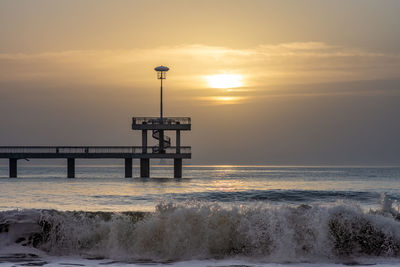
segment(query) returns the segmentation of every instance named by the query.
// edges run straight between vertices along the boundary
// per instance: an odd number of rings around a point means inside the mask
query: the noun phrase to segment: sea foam
[[[112,213],[106,212],[65,212],[53,210],[15,210],[0,212],[0,250],[17,244],[38,249],[50,255],[65,256],[78,255],[84,257],[106,258],[126,261],[133,260],[170,261],[235,258],[258,259],[269,262],[339,262],[358,257],[400,257],[400,215],[390,201],[384,198],[382,210],[365,211],[356,205],[339,203],[329,206],[317,206],[301,205],[297,207],[283,206],[278,207],[260,203],[249,206],[234,205],[230,207],[224,207],[217,204],[194,201],[181,203],[162,202],[157,205],[155,212],[136,212]]]

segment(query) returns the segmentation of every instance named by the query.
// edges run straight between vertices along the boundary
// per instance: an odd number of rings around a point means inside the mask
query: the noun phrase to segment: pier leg
[[[180,141],[181,139],[180,130],[176,130],[176,153],[179,154],[180,152],[180,145],[181,141]]]
[[[9,161],[9,174],[10,178],[16,178],[17,176],[17,159],[15,158],[10,158]]]
[[[75,178],[75,158],[68,158],[67,161],[67,177],[70,178]]]
[[[174,158],[174,178],[182,178],[182,158]]]
[[[131,178],[132,176],[132,158],[125,158],[125,178]]]
[[[159,130],[159,153],[165,153],[164,146],[164,130]]]
[[[140,161],[140,177],[143,178],[148,178],[150,175],[150,159],[148,158],[141,158]]]
[[[147,130],[142,130],[142,153],[147,153]]]

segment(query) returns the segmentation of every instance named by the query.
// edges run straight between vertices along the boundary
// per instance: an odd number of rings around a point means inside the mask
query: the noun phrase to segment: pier
[[[75,178],[75,165],[76,159],[124,159],[125,177],[132,178],[132,169],[133,159],[140,159],[140,177],[145,178],[150,177],[150,159],[173,159],[174,178],[182,178],[182,159],[191,159],[191,146],[181,146],[181,131],[191,131],[191,117],[132,117],[132,130],[141,131],[141,146],[0,146],[0,158],[4,158],[9,159],[9,177],[16,178],[18,171],[18,160],[25,159],[66,159],[67,167],[67,178]],[[148,140],[149,132],[151,132],[151,137],[158,141],[158,145],[152,146],[148,146]],[[175,131],[175,146],[171,146],[172,142],[170,137],[165,134],[169,131]]]
[[[76,159],[124,159],[125,178],[132,178],[132,169],[133,159],[140,159],[140,177],[145,178],[150,177],[150,159],[173,159],[174,165],[174,178],[182,178],[182,160],[191,158],[191,146],[181,146],[181,131],[191,131],[191,119],[188,117],[170,117],[161,119],[158,117],[134,117],[132,120],[132,130],[141,130],[142,146],[0,146],[0,158],[5,158],[9,159],[9,175],[12,179],[17,177],[18,160],[25,159],[66,159],[67,167],[67,178],[75,178],[75,165]],[[176,135],[175,146],[171,146],[171,139],[164,133],[167,131],[175,131]],[[158,141],[158,145],[154,146],[148,146],[148,131],[152,132],[152,137]]]
[[[186,158],[191,158],[191,148],[187,146],[183,146],[179,148],[180,153],[176,153],[177,147],[172,147],[166,148],[164,154],[155,153],[155,147],[127,146],[2,146],[0,149],[0,158],[5,158],[9,159],[9,177],[16,178],[17,174],[18,160],[25,159],[66,159],[67,167],[67,178],[75,178],[75,165],[76,159],[124,159],[125,177],[128,178],[132,177],[132,171],[133,159],[140,159],[140,168],[141,177],[149,177],[150,171],[150,159],[174,159],[174,163],[178,163],[174,167],[174,177],[180,178],[182,174],[182,159]],[[144,164],[141,162],[147,162]]]
[[[132,164],[134,158],[140,159],[140,177],[145,178],[150,177],[150,159],[173,159],[174,163],[174,178],[182,178],[182,160],[191,158],[191,146],[181,146],[181,131],[191,131],[191,117],[163,117],[163,82],[166,78],[166,73],[170,68],[163,66],[155,67],[157,74],[157,78],[161,80],[160,95],[160,117],[132,117],[132,130],[136,130],[141,131],[142,142],[141,146],[0,146],[0,158],[5,158],[9,159],[9,176],[13,178],[17,178],[18,168],[18,160],[23,159],[47,159],[64,158],[67,162],[67,178],[75,178],[75,163],[76,159],[124,159],[125,173],[126,178],[132,177]],[[148,132],[151,131],[151,136],[158,141],[158,145],[152,146],[148,146]],[[171,146],[171,138],[165,134],[168,131],[175,131],[175,146]]]

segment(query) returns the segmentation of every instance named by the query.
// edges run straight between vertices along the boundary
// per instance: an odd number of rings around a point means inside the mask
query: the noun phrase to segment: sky
[[[140,133],[130,130],[131,117],[136,116],[157,116],[159,112],[159,86],[154,67],[164,65],[170,67],[164,87],[164,116],[188,116],[192,118],[192,131],[182,133],[182,144],[192,146],[192,164],[323,165],[400,165],[400,31],[400,0],[277,1],[236,0],[204,1],[159,1],[47,0],[25,1],[1,0],[0,8],[0,145],[140,145]]]

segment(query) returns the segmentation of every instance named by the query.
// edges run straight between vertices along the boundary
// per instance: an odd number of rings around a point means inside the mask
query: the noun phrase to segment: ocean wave
[[[339,261],[344,258],[369,256],[380,257],[400,257],[400,219],[399,210],[395,208],[390,200],[384,198],[382,209],[373,211],[364,211],[356,205],[338,204],[328,206],[308,205],[301,205],[297,207],[283,206],[278,207],[260,203],[254,205],[223,207],[215,203],[196,201],[182,203],[170,202],[162,202],[157,205],[155,212],[126,212],[122,213],[73,211],[67,212],[52,210],[16,210],[0,212],[0,249],[17,244],[39,249],[51,255],[76,255],[123,260],[140,260],[147,259],[152,261],[181,260],[239,257],[250,257],[276,262],[294,262]]]

